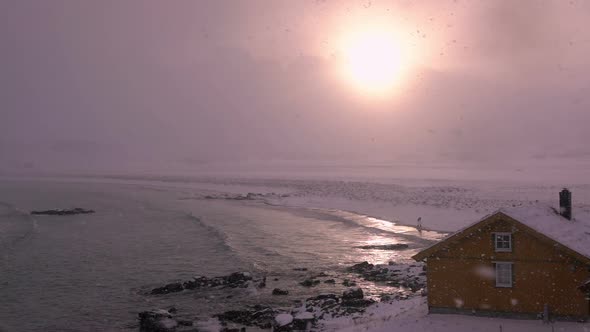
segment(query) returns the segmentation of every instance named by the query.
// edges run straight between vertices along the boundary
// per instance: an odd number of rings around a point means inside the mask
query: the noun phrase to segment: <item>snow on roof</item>
[[[511,217],[542,234],[583,255],[590,258],[590,218],[577,218],[574,210],[573,220],[569,220],[557,214],[555,210],[549,206],[543,205],[533,205],[531,206],[508,208],[500,209],[499,211]]]

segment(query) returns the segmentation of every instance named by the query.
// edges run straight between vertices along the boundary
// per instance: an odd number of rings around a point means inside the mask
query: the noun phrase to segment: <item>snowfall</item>
[[[436,174],[429,178],[417,173],[395,177],[380,173],[370,177],[364,171],[361,176],[340,172],[319,175],[289,176],[282,175],[266,176],[261,172],[248,176],[222,174],[218,176],[149,177],[150,181],[157,180],[185,185],[213,195],[238,195],[244,197],[249,195],[267,204],[283,206],[345,210],[410,226],[417,226],[418,217],[424,229],[448,232],[454,232],[497,210],[542,205],[552,207],[558,207],[558,192],[566,186],[573,192],[574,216],[577,220],[590,221],[590,178],[587,167],[578,168],[575,172],[554,171],[553,167],[547,167],[541,172],[527,173],[526,169],[516,168],[503,173],[475,169],[470,173],[453,174],[453,169],[447,169],[444,175]],[[545,323],[540,320],[526,320],[458,315],[428,314],[426,297],[419,296],[404,300],[400,300],[389,303],[382,302],[370,306],[365,313],[319,321],[319,329],[327,331],[450,331],[590,331],[590,323],[570,322],[557,322]]]
[[[434,170],[420,165],[396,169],[392,172],[382,172],[382,168],[356,170],[325,167],[323,171],[295,175],[258,169],[254,172],[185,175],[181,176],[136,175],[118,175],[106,176],[111,180],[120,180],[150,183],[156,182],[169,183],[174,182],[174,186],[186,186],[189,192],[217,196],[236,197],[252,197],[266,204],[282,206],[344,210],[410,226],[416,226],[419,218],[424,229],[451,233],[467,226],[498,210],[542,205],[546,207],[558,207],[558,192],[566,186],[573,192],[574,217],[579,221],[590,221],[590,161],[579,167],[564,170],[548,165],[541,169],[531,170],[524,167],[507,168],[501,172],[476,167],[459,171],[452,167],[438,167]],[[545,323],[540,320],[525,320],[457,315],[428,314],[426,297],[418,296],[405,300],[376,303],[368,308],[365,313],[319,321],[319,328],[325,331],[437,331],[441,332],[454,331],[581,331],[590,332],[590,323],[568,322],[557,322]]]

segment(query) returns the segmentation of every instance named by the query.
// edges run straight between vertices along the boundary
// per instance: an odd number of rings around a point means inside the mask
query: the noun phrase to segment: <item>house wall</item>
[[[559,248],[559,244],[542,241],[528,232],[520,225],[511,221],[507,218],[497,215],[489,224],[473,232],[466,237],[454,242],[427,259],[428,300],[430,308],[437,308],[529,314],[543,313],[545,303],[549,305],[551,314],[563,316],[588,317],[590,305],[584,294],[577,287],[590,277],[589,268]],[[513,262],[513,288],[500,288],[495,286],[494,261]],[[494,232],[512,232],[513,250],[508,253],[495,253],[492,236]]]

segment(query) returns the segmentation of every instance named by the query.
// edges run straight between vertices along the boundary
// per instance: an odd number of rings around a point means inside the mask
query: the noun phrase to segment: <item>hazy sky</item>
[[[590,1],[341,1],[335,0],[287,1],[128,1],[0,0],[0,156],[4,166],[122,165],[129,161],[152,163],[172,161],[315,160],[387,161],[423,159],[430,160],[492,160],[546,156],[590,156],[590,123]],[[337,74],[343,56],[338,42],[347,35],[374,23],[386,26],[398,37],[398,48],[409,56],[394,93],[378,97],[364,94]]]

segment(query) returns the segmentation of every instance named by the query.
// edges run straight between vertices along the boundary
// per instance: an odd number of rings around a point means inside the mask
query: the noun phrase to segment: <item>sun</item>
[[[402,67],[402,58],[400,49],[393,34],[383,31],[370,30],[351,34],[344,39],[341,47],[343,72],[348,81],[349,81],[362,91],[369,93],[385,93],[393,89],[400,78]]]

